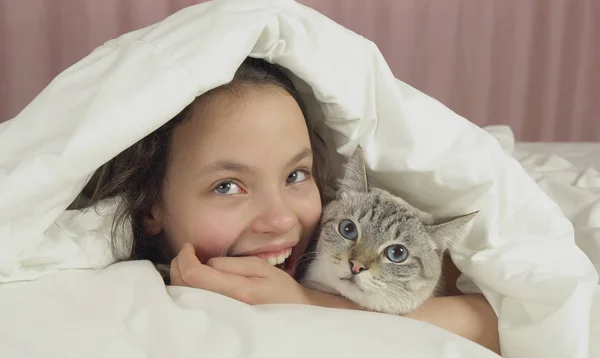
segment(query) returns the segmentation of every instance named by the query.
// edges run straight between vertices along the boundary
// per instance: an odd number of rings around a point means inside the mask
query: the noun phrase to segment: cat
[[[341,296],[368,310],[392,314],[405,314],[418,308],[429,298],[435,295],[436,289],[441,286],[442,261],[445,250],[465,234],[468,225],[478,212],[447,218],[437,218],[412,206],[402,199],[384,190],[372,187],[368,183],[362,149],[358,146],[354,153],[342,167],[335,198],[324,207],[316,244],[308,256],[310,260],[300,281],[306,287]]]

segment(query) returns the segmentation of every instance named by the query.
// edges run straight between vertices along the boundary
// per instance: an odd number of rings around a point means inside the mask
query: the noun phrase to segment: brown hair
[[[94,206],[104,199],[119,197],[118,205],[111,232],[113,253],[118,260],[148,260],[158,265],[169,264],[175,255],[162,235],[150,236],[145,232],[144,219],[149,213],[153,205],[160,201],[173,129],[191,117],[194,106],[199,100],[216,92],[227,91],[235,94],[257,86],[278,88],[284,91],[295,99],[305,118],[313,151],[313,174],[322,197],[326,181],[325,164],[325,143],[315,130],[306,107],[299,93],[291,81],[278,66],[259,59],[247,58],[237,70],[231,82],[216,88],[200,96],[172,119],[162,126],[125,150],[96,170],[91,179],[69,208],[76,209]],[[133,238],[131,246],[123,247],[128,240],[119,235],[120,230],[126,227],[130,225]]]

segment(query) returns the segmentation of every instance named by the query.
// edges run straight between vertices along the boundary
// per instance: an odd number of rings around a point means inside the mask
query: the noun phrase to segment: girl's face
[[[221,91],[207,100],[203,98],[196,104],[191,117],[174,130],[172,139],[161,202],[153,208],[147,227],[150,234],[165,233],[173,248],[178,251],[184,242],[192,243],[200,260],[205,263],[210,258],[220,256],[241,256],[258,255],[273,264],[279,264],[292,253],[281,267],[293,275],[295,261],[304,253],[321,216],[321,203],[318,189],[311,173],[313,161],[309,136],[303,115],[297,103],[290,95],[274,86],[262,89],[247,91],[240,96]]]

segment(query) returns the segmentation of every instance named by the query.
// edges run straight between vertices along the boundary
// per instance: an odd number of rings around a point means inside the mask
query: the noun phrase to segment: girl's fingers
[[[248,278],[227,272],[222,272],[217,269],[207,265],[203,265],[196,257],[193,247],[185,245],[182,249],[180,253],[173,261],[171,267],[171,279],[173,285],[188,286],[206,290],[221,294],[241,301],[247,302],[251,300],[250,291],[254,287]]]
[[[178,256],[176,257],[183,259],[189,265],[195,265],[200,263],[200,262],[195,253],[195,250],[192,244],[188,243],[184,243]]]
[[[170,275],[171,285],[180,286],[185,286],[189,285],[185,282],[183,275],[183,269],[189,270],[201,263],[200,262],[195,255],[194,249],[192,245],[188,243],[185,243],[182,248],[179,254],[176,258],[172,260],[171,265]]]
[[[174,286],[186,286],[181,277],[181,273],[179,267],[177,257],[176,258],[172,260],[170,268],[170,284]]]
[[[207,263],[207,265],[220,271],[250,278],[264,278],[271,277],[276,274],[278,269],[271,265],[264,259],[257,257],[218,257],[210,259]]]

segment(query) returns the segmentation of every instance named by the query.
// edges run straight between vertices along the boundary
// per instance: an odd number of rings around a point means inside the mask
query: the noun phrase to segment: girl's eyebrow
[[[312,157],[313,153],[311,149],[306,147],[299,152],[299,153],[295,155],[290,159],[286,165],[286,167],[292,166],[298,163],[304,159],[308,157]]]
[[[207,169],[214,172],[228,171],[229,172],[251,173],[255,173],[259,170],[256,167],[241,163],[229,160],[220,160],[211,164]],[[295,155],[287,162],[286,167],[289,167],[294,165],[306,158],[314,156],[310,148],[303,148],[300,152]],[[199,171],[203,172],[204,170]]]
[[[232,161],[226,160],[220,160],[215,162],[209,167],[211,171],[221,172],[219,171],[241,172],[253,173],[256,171],[254,167],[244,164]]]

